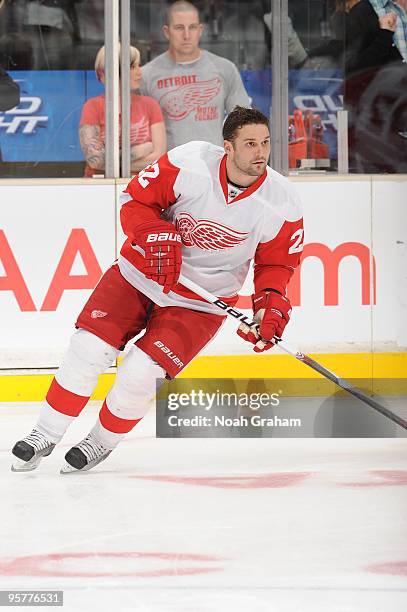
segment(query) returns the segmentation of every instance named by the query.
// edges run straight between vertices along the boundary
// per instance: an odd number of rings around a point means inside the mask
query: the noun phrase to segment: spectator
[[[240,70],[255,70],[262,69],[269,64],[270,50],[267,45],[269,37],[266,26],[263,20],[262,2],[258,0],[238,4],[233,0],[233,2],[224,1],[218,10],[217,23],[219,35],[216,34],[215,19],[210,20],[206,29],[212,28],[211,35],[208,42],[211,49],[222,49],[221,55],[227,58],[239,66]],[[217,13],[213,12],[215,17]]]
[[[403,7],[390,0],[354,0],[346,3],[345,36],[345,68],[348,74],[375,69],[379,69],[386,64],[406,62],[407,58],[407,46],[406,39],[407,17]]]
[[[150,97],[132,94],[131,99],[131,124],[130,129],[131,161],[131,173],[136,173],[165,153],[166,145],[165,126],[161,110],[157,102]],[[79,130],[80,142],[86,160],[85,177],[103,173],[105,164],[105,98],[103,94],[97,97],[89,99],[85,104],[82,111]],[[141,81],[140,54],[136,47],[130,46],[130,60],[131,64],[130,81],[132,91],[137,90]],[[105,48],[101,47],[96,57],[95,68],[97,77],[104,85]]]
[[[308,58],[308,54],[304,48],[301,41],[292,24],[290,17],[288,17],[287,31],[288,41],[288,59],[290,68],[300,68],[304,65]],[[264,22],[271,34],[272,32],[272,12],[269,12],[263,15]]]
[[[204,140],[218,145],[222,144],[221,133],[225,113],[231,112],[236,105],[250,107],[250,100],[245,90],[239,73],[235,65],[228,60],[200,48],[199,44],[203,29],[198,10],[192,3],[183,0],[174,2],[167,10],[163,32],[169,43],[168,50],[144,66],[142,71],[143,81],[143,91],[158,101],[164,113],[169,149],[193,140]]]
[[[76,11],[76,4],[79,0],[31,0],[25,3],[24,10],[20,10],[20,19],[23,27],[23,31],[31,37],[33,49],[33,63],[36,69],[55,70],[69,69],[69,60],[72,56],[71,52],[74,43],[79,41],[79,29]]]
[[[349,113],[349,149],[350,169],[357,172],[406,172],[407,142],[405,136],[407,129],[406,123],[407,115],[405,90],[407,79],[407,16],[401,0],[397,3],[390,0],[358,0],[349,3],[345,21],[345,82],[344,95],[345,105]]]
[[[389,16],[391,22],[394,22],[395,26],[393,40],[394,46],[397,47],[400,57],[396,57],[396,60],[402,59],[407,63],[407,0],[369,0],[371,5],[379,18],[380,27],[383,27],[387,28],[389,24]],[[392,23],[390,25],[390,29],[393,31]]]
[[[306,67],[310,67],[314,69],[337,68],[341,68],[343,63],[344,51],[345,23],[348,13],[352,7],[358,0],[336,0],[334,10],[329,22],[329,27],[333,35],[331,39],[321,44],[311,48],[308,52],[308,61]]]

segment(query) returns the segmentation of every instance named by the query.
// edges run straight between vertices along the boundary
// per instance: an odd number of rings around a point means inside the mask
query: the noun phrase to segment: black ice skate
[[[63,474],[71,473],[81,471],[87,471],[97,465],[108,457],[112,450],[107,448],[90,433],[79,443],[68,451],[65,456],[66,464],[61,468],[60,473]]]
[[[31,471],[37,468],[42,458],[50,455],[56,445],[48,439],[44,434],[34,428],[31,433],[23,439],[17,442],[12,449],[12,453],[18,459],[11,465],[11,470],[15,472],[22,472]]]

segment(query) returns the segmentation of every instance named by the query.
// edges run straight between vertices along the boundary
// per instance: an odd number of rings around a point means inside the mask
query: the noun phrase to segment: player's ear
[[[231,141],[225,140],[224,141],[224,149],[227,154],[230,154],[233,150],[233,145]]]

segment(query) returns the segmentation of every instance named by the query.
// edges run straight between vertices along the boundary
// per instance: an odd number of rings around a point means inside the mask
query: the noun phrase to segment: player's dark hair
[[[246,125],[255,124],[262,124],[269,127],[269,120],[259,109],[236,106],[233,110],[227,117],[224,123],[222,133],[224,139],[233,142],[237,135],[237,131]]]

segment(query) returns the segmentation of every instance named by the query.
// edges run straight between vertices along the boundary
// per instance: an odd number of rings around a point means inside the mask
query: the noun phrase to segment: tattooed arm
[[[131,147],[131,171],[135,173],[143,169],[149,164],[159,158],[166,150],[166,137],[165,126],[162,121],[151,126],[151,141]],[[82,125],[79,130],[80,144],[88,166],[96,170],[103,171],[105,167],[105,145],[100,136],[100,127],[97,125]]]
[[[82,125],[79,130],[80,144],[87,163],[92,169],[104,171],[105,166],[105,145],[100,136],[100,127],[97,125]]]

